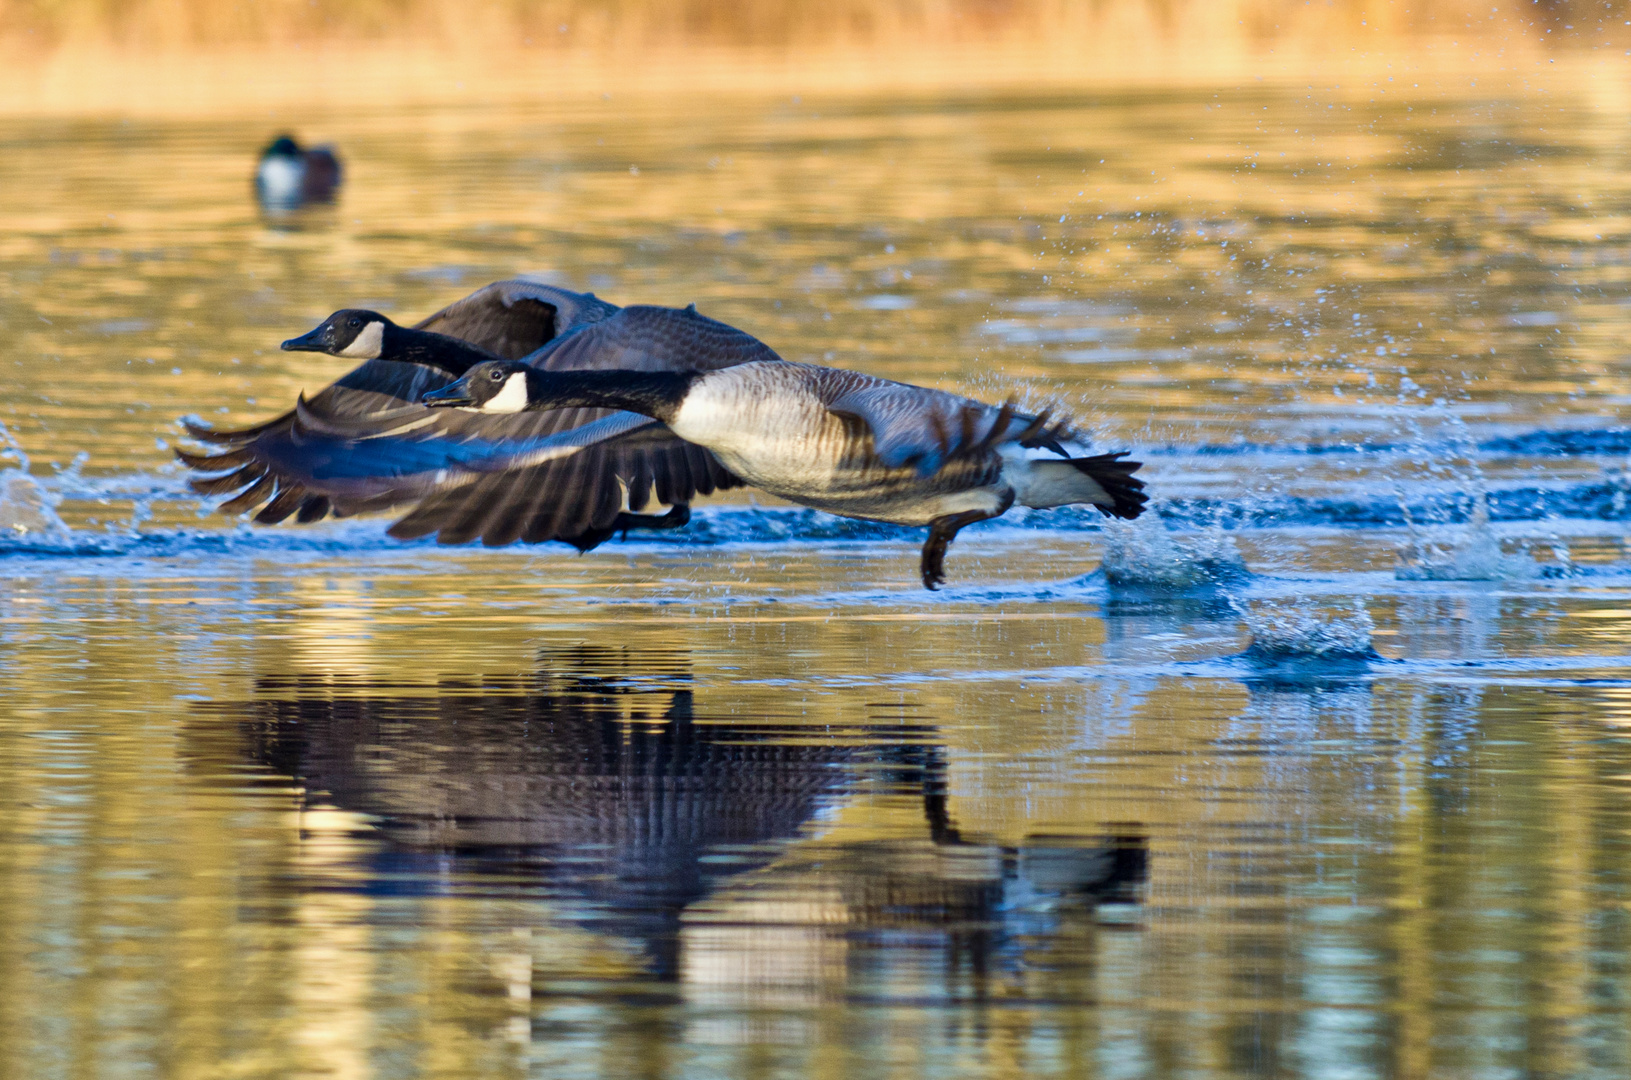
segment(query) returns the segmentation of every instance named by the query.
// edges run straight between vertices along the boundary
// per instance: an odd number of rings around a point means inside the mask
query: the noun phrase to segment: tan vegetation
[[[803,48],[819,45],[987,42],[994,38],[1034,39],[1140,29],[1174,40],[1233,24],[1238,34],[1266,44],[1313,33],[1455,34],[1521,30],[1586,32],[1618,24],[1617,3],[1421,0],[1409,4],[1379,0],[846,0],[812,4],[789,0],[506,0],[258,0],[252,3],[223,3],[218,0],[0,0],[0,35],[53,47],[68,44],[114,45],[138,48],[397,40],[465,45],[503,43],[540,47],[661,48],[676,46]]]
[[[1400,60],[1436,69],[1514,65],[1564,46],[1601,48],[1624,35],[1623,5],[1517,0],[1080,0],[838,0],[818,5],[786,0],[613,0],[256,0],[0,0],[0,109],[7,111],[217,111],[278,102],[400,100],[417,92],[437,100],[493,93],[561,94],[650,89],[813,90],[851,86],[1133,81],[1188,82],[1333,73]]]

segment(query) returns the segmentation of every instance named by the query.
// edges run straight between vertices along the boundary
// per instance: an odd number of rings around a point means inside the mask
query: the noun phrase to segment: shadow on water
[[[1113,836],[1038,835],[1012,847],[963,831],[950,811],[944,750],[932,725],[911,720],[837,728],[794,719],[701,716],[685,655],[587,646],[543,655],[534,674],[420,682],[337,677],[261,677],[254,700],[203,705],[210,720],[189,726],[218,747],[224,719],[237,739],[229,754],[297,781],[305,810],[344,810],[366,821],[353,865],[333,880],[289,880],[292,890],[347,889],[375,897],[478,896],[547,901],[550,917],[631,943],[644,958],[645,980],[692,981],[701,950],[755,951],[761,944],[741,927],[797,927],[850,936],[906,927],[943,935],[944,947],[980,969],[1016,935],[1048,934],[1062,909],[1090,912],[1099,900],[1134,901],[1145,874],[1145,841],[1135,826],[1117,826]],[[848,829],[830,823],[844,809],[868,798],[917,804],[906,829]]]

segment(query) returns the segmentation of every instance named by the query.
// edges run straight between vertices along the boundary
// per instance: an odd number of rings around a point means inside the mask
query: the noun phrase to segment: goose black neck
[[[401,362],[417,363],[436,368],[456,377],[462,375],[476,364],[500,358],[494,354],[457,338],[427,331],[410,329],[387,322],[384,328],[381,346],[381,358]]]
[[[672,421],[698,372],[654,372],[623,370],[603,371],[541,371],[535,369],[527,371],[529,411],[576,407],[606,408],[639,413],[667,423]]]

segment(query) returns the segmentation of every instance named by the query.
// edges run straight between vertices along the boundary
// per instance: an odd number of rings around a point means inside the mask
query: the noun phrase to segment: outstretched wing
[[[298,439],[296,411],[292,410],[260,424],[236,430],[213,429],[187,420],[184,425],[193,438],[222,450],[205,454],[177,450],[178,458],[201,472],[230,472],[191,483],[196,492],[208,495],[240,492],[217,509],[235,515],[261,506],[255,521],[273,525],[294,515],[301,524],[315,521],[338,509],[321,487],[302,482],[298,471],[285,466],[281,458]],[[435,313],[414,327],[456,337],[506,357],[518,358],[538,350],[560,336],[613,315],[619,309],[595,298],[523,278],[492,283]],[[324,415],[362,418],[417,403],[424,392],[446,385],[449,375],[416,363],[368,361],[321,391],[307,404]]]
[[[501,415],[419,406],[421,394],[451,382],[450,375],[421,365],[372,360],[275,421],[233,433],[187,425],[196,438],[225,448],[212,456],[178,451],[183,461],[199,471],[232,471],[192,482],[204,494],[240,493],[220,508],[236,514],[262,507],[255,520],[270,524],[296,514],[301,521],[416,505],[391,531],[402,538],[436,533],[444,544],[480,538],[489,545],[558,539],[593,547],[627,506],[637,512],[652,501],[673,505],[740,483],[710,452],[683,441],[649,418],[607,410],[569,409]],[[549,369],[706,370],[754,360],[777,360],[776,353],[749,335],[688,310],[635,306],[579,327],[531,355],[527,361]]]
[[[1005,442],[1030,447],[1046,447],[1065,454],[1059,443],[1073,437],[1067,422],[1054,420],[1048,411],[1033,415],[1016,411],[1012,401],[998,407],[949,393],[845,372],[836,374],[850,377],[829,379],[827,406],[830,412],[859,421],[871,430],[878,459],[889,468],[913,466],[923,476],[934,474],[950,459],[981,454]]]
[[[654,502],[672,505],[742,484],[709,451],[683,441],[661,425],[575,455],[490,476],[430,496],[392,528],[392,535],[404,538],[436,533],[442,543],[460,543],[479,537],[488,545],[561,539],[586,547],[593,545],[576,539],[604,532],[616,519],[624,501],[635,512]],[[527,360],[547,370],[703,371],[756,361],[780,361],[776,353],[751,335],[687,309],[632,306],[603,321],[565,336]],[[603,410],[580,409],[522,416],[571,415],[561,423],[592,423],[616,414]]]
[[[413,329],[435,332],[463,340],[508,359],[521,359],[571,331],[616,315],[619,309],[589,294],[580,294],[524,278],[495,282],[446,307],[416,324]]]

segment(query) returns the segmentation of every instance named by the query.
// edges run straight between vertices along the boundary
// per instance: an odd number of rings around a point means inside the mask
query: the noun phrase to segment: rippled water
[[[3,1076],[976,1076],[1621,1077],[1631,1070],[1631,640],[1626,320],[1631,243],[1631,105],[1605,70],[1450,85],[1399,73],[1354,85],[784,99],[706,97],[314,114],[301,134],[337,141],[351,173],[339,206],[269,221],[248,199],[253,151],[286,117],[205,123],[0,120],[0,364],[8,470],[0,473],[0,964]],[[758,334],[784,354],[977,393],[1060,398],[1143,459],[1160,514],[1116,529],[1076,511],[1016,513],[959,537],[942,594],[915,586],[917,534],[737,497],[701,510],[685,533],[596,550],[443,548],[386,541],[381,521],[260,530],[205,516],[168,458],[178,416],[262,418],[349,365],[275,346],[343,304],[414,318],[490,280],[528,270],[627,302],[687,303]]]

